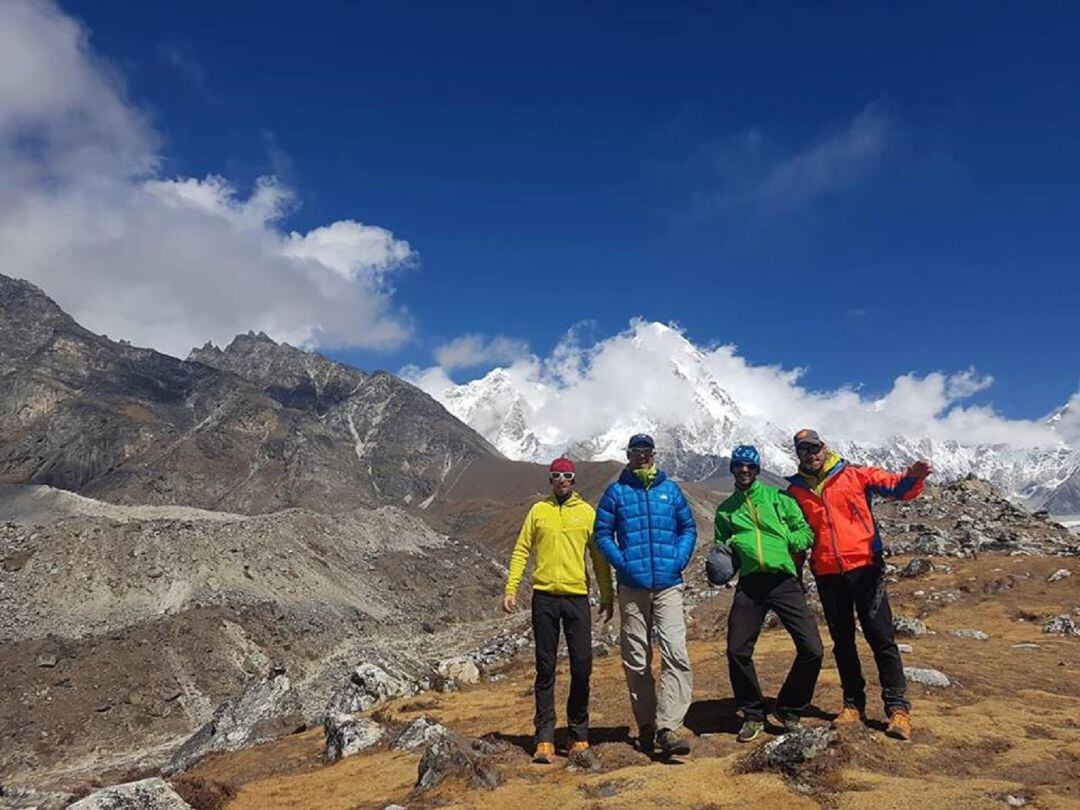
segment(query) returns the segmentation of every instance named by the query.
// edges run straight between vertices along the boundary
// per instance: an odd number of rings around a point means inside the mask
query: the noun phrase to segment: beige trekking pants
[[[621,630],[620,643],[622,660],[633,712],[639,731],[645,728],[679,730],[691,702],[692,676],[686,641],[686,629],[683,611],[682,584],[658,592],[632,588],[619,584],[618,590]],[[658,695],[652,671],[652,646],[654,641],[660,646],[661,669]]]

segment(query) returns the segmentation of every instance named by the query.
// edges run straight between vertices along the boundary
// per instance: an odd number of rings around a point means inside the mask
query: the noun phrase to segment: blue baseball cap
[[[631,437],[627,445],[628,449],[633,448],[644,448],[655,449],[655,443],[653,439],[650,435],[641,433],[643,434],[636,434]]]

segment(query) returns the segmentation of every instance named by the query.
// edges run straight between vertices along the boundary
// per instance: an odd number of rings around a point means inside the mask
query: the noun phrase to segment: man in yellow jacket
[[[610,621],[613,611],[613,593],[610,567],[593,541],[594,509],[574,491],[575,468],[571,460],[558,457],[548,468],[553,494],[532,506],[525,520],[512,553],[502,607],[507,614],[516,610],[516,593],[531,552],[535,547],[536,555],[532,600],[532,625],[536,651],[535,712],[536,745],[534,761],[548,764],[553,760],[555,721],[554,688],[560,625],[566,637],[570,664],[571,683],[567,704],[567,714],[571,754],[588,752],[588,705],[592,658],[591,623],[588,595],[589,581],[585,561],[586,549],[591,556],[600,594],[600,611],[606,621]]]

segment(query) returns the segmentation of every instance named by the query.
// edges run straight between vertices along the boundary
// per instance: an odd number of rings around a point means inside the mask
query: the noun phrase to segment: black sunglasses
[[[823,449],[824,445],[820,444],[801,444],[795,448],[797,455],[802,456],[815,454]]]

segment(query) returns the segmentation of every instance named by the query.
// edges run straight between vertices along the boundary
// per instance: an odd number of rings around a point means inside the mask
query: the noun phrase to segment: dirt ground
[[[508,742],[507,752],[497,757],[504,781],[493,791],[470,789],[451,779],[429,794],[414,793],[419,755],[377,748],[329,766],[322,761],[322,730],[313,729],[255,749],[212,757],[185,777],[229,797],[228,810],[279,808],[381,808],[394,802],[409,807],[590,807],[621,806],[715,808],[753,803],[765,807],[907,808],[912,807],[1007,808],[1007,798],[1039,808],[1080,807],[1080,639],[1043,634],[1041,626],[1049,616],[1072,612],[1080,603],[1080,573],[1051,584],[1045,579],[1060,567],[1076,567],[1071,558],[988,557],[976,560],[939,559],[934,573],[897,582],[890,589],[895,614],[922,617],[933,634],[901,640],[914,646],[904,665],[939,669],[955,681],[950,689],[910,685],[915,737],[909,744],[885,738],[870,650],[861,646],[870,700],[870,725],[842,731],[840,744],[809,782],[794,782],[777,773],[743,773],[740,767],[749,747],[734,742],[738,725],[725,666],[723,632],[730,590],[699,607],[690,626],[695,698],[685,723],[694,748],[689,757],[665,763],[635,752],[629,744],[630,714],[617,654],[595,659],[591,706],[592,739],[602,770],[593,774],[567,770],[561,755],[556,765],[543,766],[530,763],[532,702],[530,661],[518,661],[501,682],[483,684],[458,693],[421,695],[377,710],[379,718],[396,726],[426,713],[459,733]],[[764,632],[755,657],[766,693],[775,695],[791,657],[791,643],[781,629]],[[828,653],[809,724],[825,723],[840,701],[838,675]],[[978,629],[990,634],[988,641],[952,636],[953,629]],[[560,710],[568,678],[564,661],[558,680]]]

